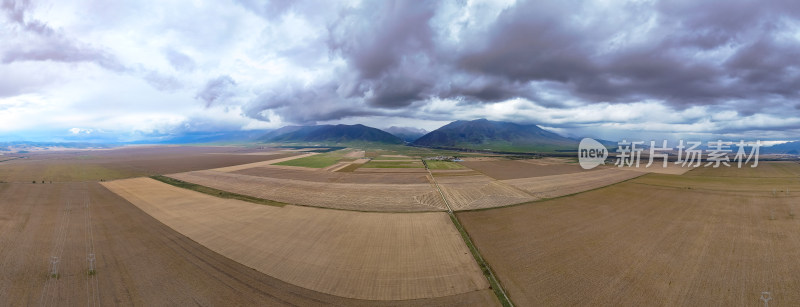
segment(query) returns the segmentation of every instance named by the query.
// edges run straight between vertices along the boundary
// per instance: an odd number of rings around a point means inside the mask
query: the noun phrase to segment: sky
[[[663,138],[794,140],[800,136],[800,1],[685,0],[653,1],[470,1],[257,1],[253,0],[73,1],[0,0],[0,140],[100,140],[133,141],[193,132],[273,129],[288,125],[359,123],[379,128],[406,126],[433,130],[453,120],[489,119],[535,124],[567,136],[645,140]]]

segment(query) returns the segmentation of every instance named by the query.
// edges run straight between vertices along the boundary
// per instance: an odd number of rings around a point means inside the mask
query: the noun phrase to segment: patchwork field
[[[494,296],[489,289],[427,299],[396,301],[359,300],[326,294],[296,286],[259,272],[215,252],[168,227],[117,195],[96,183],[29,184],[0,184],[0,272],[0,295],[4,305],[14,306],[79,305],[99,306],[122,305],[158,306],[163,305],[218,305],[320,306],[325,305],[360,306],[418,306],[489,305],[496,304]],[[87,248],[91,245],[96,256],[96,275],[88,275]],[[53,254],[60,257],[57,280],[49,278],[50,258]],[[60,253],[55,253],[55,246],[61,246]]]
[[[401,212],[444,211],[446,207],[440,195],[433,185],[429,183],[403,184],[373,183],[334,183],[302,180],[284,179],[210,171],[195,171],[186,173],[172,174],[167,176],[180,180],[235,193],[286,203],[318,207],[364,211]],[[321,176],[326,176],[325,172],[320,172]],[[392,176],[387,178],[393,181]]]
[[[270,167],[258,167],[234,171],[233,173],[237,174],[282,179],[286,179],[316,182],[347,183],[360,183],[364,184],[371,183],[400,184],[421,184],[429,182],[425,173],[367,173],[343,172],[340,170],[334,172],[318,171],[311,171]]]
[[[497,304],[488,289],[488,284],[460,236],[445,213],[417,213],[413,214],[367,213],[288,206],[281,207],[263,206],[232,200],[226,200],[175,187],[147,178],[106,181],[105,186],[177,231],[221,254],[286,282],[319,292],[350,298],[374,300],[402,300],[450,296],[466,293],[476,293],[471,299],[482,298],[480,305]]]
[[[645,305],[758,306],[764,304],[759,299],[761,291],[770,291],[773,298],[769,306],[792,306],[800,304],[800,262],[795,258],[800,250],[800,218],[794,216],[800,208],[799,194],[780,192],[773,196],[771,184],[795,187],[799,183],[797,177],[780,177],[800,170],[800,165],[775,164],[758,171],[748,170],[735,177],[732,169],[693,171],[682,176],[651,174],[611,186],[563,198],[492,210],[461,212],[457,215],[515,303],[521,306],[548,305],[604,305],[641,306]],[[721,173],[730,176],[726,182],[717,182]],[[778,180],[774,182],[752,185],[763,179]]]

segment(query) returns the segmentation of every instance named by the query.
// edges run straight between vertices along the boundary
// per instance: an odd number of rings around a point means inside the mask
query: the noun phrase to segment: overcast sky
[[[485,118],[537,124],[568,136],[651,139],[667,135],[702,138],[797,139],[800,129],[800,1],[682,0],[656,1],[300,1],[34,1],[1,0],[0,29],[0,140],[45,138],[66,135],[102,135],[124,141],[194,131],[269,129],[291,124],[360,123],[377,127],[410,126],[432,130],[452,120]]]

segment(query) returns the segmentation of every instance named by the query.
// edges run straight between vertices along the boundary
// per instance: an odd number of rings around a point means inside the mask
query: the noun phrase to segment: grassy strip
[[[187,182],[172,178],[160,175],[156,175],[150,177],[150,178],[181,188],[187,189],[221,198],[240,200],[263,205],[282,207],[288,204],[285,203],[268,200],[220,190],[196,184]]]
[[[488,280],[492,289],[500,302],[503,306],[514,306],[506,294],[501,285],[492,272],[489,266],[482,257],[467,232],[453,212],[448,212],[451,220],[461,235],[464,241],[470,250],[474,258],[477,262],[483,273]]]
[[[434,183],[444,201],[448,208],[447,212],[452,222],[459,232],[466,245],[467,245],[473,257],[479,265],[483,273],[489,282],[491,288],[497,297],[502,306],[507,307],[514,306],[506,294],[500,283],[493,274],[487,262],[483,258],[477,248],[473,243],[469,235],[466,230],[462,225],[448,203],[438,184],[434,178]],[[421,160],[427,171],[432,177],[428,163],[432,161]]]
[[[272,164],[274,165],[293,166],[315,168],[324,168],[335,164],[342,160],[347,153],[351,152],[351,150],[342,149],[344,150],[339,150],[310,156],[296,159],[289,160]]]

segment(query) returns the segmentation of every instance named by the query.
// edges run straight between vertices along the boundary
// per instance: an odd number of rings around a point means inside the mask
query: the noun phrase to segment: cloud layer
[[[67,132],[71,128],[163,133],[188,129],[249,129],[277,127],[282,125],[361,121],[381,127],[419,125],[430,130],[447,121],[482,117],[539,124],[566,134],[614,138],[627,133],[724,135],[732,137],[795,138],[800,130],[800,44],[800,5],[795,1],[577,1],[239,1],[182,1],[162,3],[119,2],[111,5],[90,1],[72,3],[2,0],[0,60],[0,131],[38,130],[21,117],[35,117],[40,124]]]

